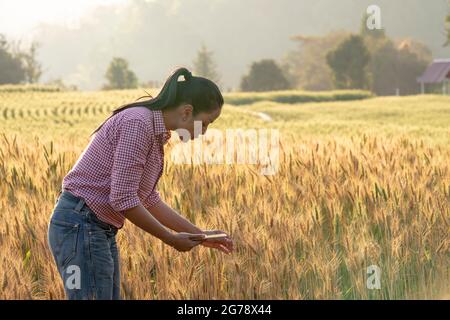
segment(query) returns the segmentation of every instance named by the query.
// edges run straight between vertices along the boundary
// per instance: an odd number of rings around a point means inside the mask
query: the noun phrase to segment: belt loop
[[[78,213],[80,213],[80,211],[83,207],[85,203],[85,200],[82,198],[81,197],[77,204],[74,210]]]

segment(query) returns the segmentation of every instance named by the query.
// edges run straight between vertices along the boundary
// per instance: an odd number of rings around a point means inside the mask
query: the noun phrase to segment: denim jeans
[[[63,191],[56,201],[48,228],[48,242],[58,270],[63,282],[67,299],[120,299],[120,279],[119,254],[116,242],[116,228],[98,219],[82,198],[77,197],[68,191]]]

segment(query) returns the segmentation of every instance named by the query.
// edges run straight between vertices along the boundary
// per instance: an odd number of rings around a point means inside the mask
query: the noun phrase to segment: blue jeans
[[[56,201],[48,228],[48,242],[58,270],[63,282],[67,299],[120,299],[120,281],[119,254],[116,242],[117,228],[99,220],[85,203],[84,199],[78,197],[67,191],[63,191]]]

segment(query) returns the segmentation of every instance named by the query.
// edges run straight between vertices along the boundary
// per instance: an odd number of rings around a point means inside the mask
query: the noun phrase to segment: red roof
[[[434,60],[432,64],[428,66],[423,75],[417,78],[417,82],[430,83],[440,83],[446,79],[450,79],[450,59],[438,59]]]

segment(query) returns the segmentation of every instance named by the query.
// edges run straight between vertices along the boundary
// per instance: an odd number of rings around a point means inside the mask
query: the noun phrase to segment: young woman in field
[[[213,82],[205,78],[193,76],[185,67],[174,71],[166,81],[158,96],[149,100],[127,104],[115,110],[92,134],[96,133],[73,167],[63,179],[62,189],[54,207],[48,230],[48,242],[64,284],[67,299],[120,299],[120,279],[119,256],[116,240],[116,232],[122,228],[126,219],[179,251],[187,252],[199,244],[229,253],[233,250],[233,243],[229,236],[220,240],[200,239],[205,234],[224,233],[219,230],[203,230],[194,225],[161,200],[156,185],[163,171],[164,147],[171,135],[170,130],[186,129],[194,140],[194,121],[201,121],[203,135],[209,124],[219,117],[224,101],[219,89]],[[184,81],[177,81],[180,76],[184,76]]]

